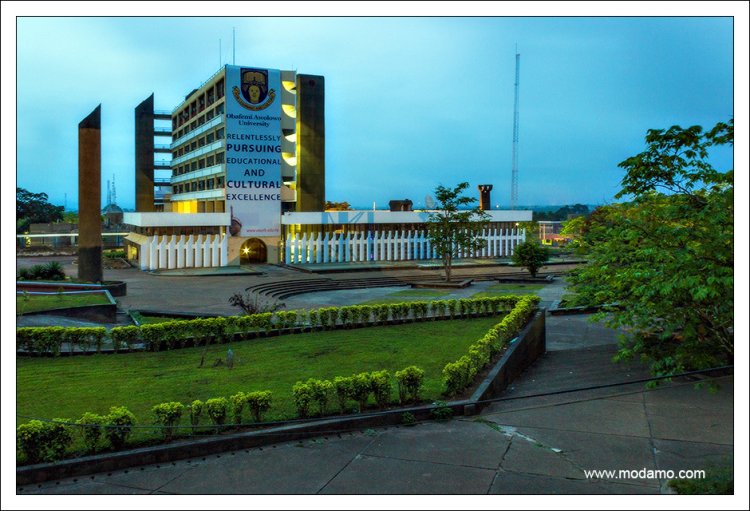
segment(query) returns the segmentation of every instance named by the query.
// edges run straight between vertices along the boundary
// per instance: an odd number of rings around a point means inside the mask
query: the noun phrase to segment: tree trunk
[[[450,255],[447,255],[443,257],[443,262],[446,282],[451,282],[451,259]]]

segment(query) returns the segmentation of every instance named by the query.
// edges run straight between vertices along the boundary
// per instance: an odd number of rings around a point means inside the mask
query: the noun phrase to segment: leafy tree
[[[543,246],[535,239],[530,239],[516,246],[515,250],[512,257],[512,261],[516,264],[524,267],[528,270],[532,277],[536,277],[537,272],[549,259],[550,252],[548,248]]]
[[[45,193],[34,193],[22,188],[17,188],[16,209],[17,207],[17,233],[25,233],[31,223],[50,223],[60,221],[63,219],[64,206],[54,206],[48,202],[48,195]]]
[[[580,216],[569,219],[564,222],[560,233],[560,235],[569,237],[570,239],[569,245],[574,248],[580,248],[580,238],[582,235],[586,222],[586,217]]]
[[[352,209],[349,203],[345,201],[344,202],[340,202],[326,201],[324,209],[327,211],[348,211],[352,210]]]
[[[733,263],[733,170],[719,171],[708,162],[711,147],[733,144],[733,119],[706,132],[699,126],[684,128],[675,125],[667,130],[649,130],[646,138],[647,150],[618,164],[627,171],[616,199],[631,195],[632,201],[597,208],[585,223],[581,240],[591,262],[569,278],[578,304],[593,305],[618,304],[607,308],[595,317],[613,327],[626,327],[630,334],[622,339],[617,360],[638,356],[649,362],[655,376],[731,364],[733,360]]]
[[[433,248],[442,260],[446,281],[451,282],[452,260],[461,253],[471,253],[483,247],[485,242],[480,236],[487,223],[489,216],[477,207],[470,209],[464,209],[478,200],[460,195],[468,186],[468,182],[461,182],[454,188],[446,188],[440,185],[435,189],[435,197],[437,201],[437,211],[430,213],[427,222],[427,235]]]

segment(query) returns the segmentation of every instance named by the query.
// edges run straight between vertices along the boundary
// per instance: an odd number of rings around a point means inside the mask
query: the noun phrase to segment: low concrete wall
[[[88,305],[73,307],[50,309],[28,312],[23,314],[24,316],[39,315],[54,315],[87,320],[90,321],[104,323],[116,323],[117,305],[112,296],[107,290],[102,289],[94,291],[88,291],[85,293],[96,293],[103,294],[109,303],[96,305]],[[34,293],[43,293],[37,289]]]
[[[430,404],[351,416],[342,416],[310,421],[289,422],[275,426],[271,423],[262,424],[263,429],[176,441],[166,444],[54,462],[18,467],[16,471],[16,485],[24,485],[75,476],[123,469],[135,466],[166,462],[296,440],[323,435],[329,432],[403,424],[403,413],[411,413],[417,421],[431,419],[431,413],[437,406]],[[546,350],[545,320],[545,310],[537,312],[469,399],[449,402],[445,405],[453,410],[454,415],[475,415],[486,403],[480,402],[498,396],[513,379],[534,362]]]
[[[43,292],[57,292],[61,287],[63,292],[70,291],[83,291],[106,290],[114,297],[127,295],[127,286],[126,282],[120,281],[116,281],[99,284],[87,284],[73,283],[62,281],[16,281],[16,291]]]
[[[493,398],[501,394],[510,383],[527,368],[535,362],[538,357],[546,352],[546,334],[545,309],[538,310],[529,323],[519,334],[518,338],[506,351],[501,359],[492,369],[470,398],[471,405],[476,406],[476,410],[469,410],[464,414],[477,413],[488,404],[483,401]]]

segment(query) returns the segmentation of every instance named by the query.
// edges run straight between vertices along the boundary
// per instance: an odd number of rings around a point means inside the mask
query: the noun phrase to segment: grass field
[[[473,294],[471,298],[478,298],[491,297],[508,294],[519,295],[528,294],[532,294],[544,287],[544,284],[521,284],[511,283],[507,284],[503,283],[499,283],[491,286],[485,291]]]
[[[429,322],[283,336],[208,347],[205,367],[198,369],[203,348],[190,348],[175,351],[51,358],[20,358],[16,359],[17,405],[18,423],[26,422],[28,417],[77,419],[86,411],[105,415],[111,406],[125,406],[135,414],[140,424],[152,424],[151,406],[164,402],[177,401],[187,404],[196,399],[204,400],[214,397],[227,397],[240,391],[269,390],[273,392],[273,405],[267,416],[268,421],[294,417],[295,413],[291,390],[294,383],[311,377],[325,379],[384,369],[394,372],[415,364],[425,370],[424,399],[439,399],[442,391],[441,372],[446,363],[454,361],[467,352],[468,346],[484,335],[489,328],[502,320],[502,316],[475,319]],[[234,351],[234,369],[223,366],[211,367],[216,358],[225,359],[228,347]],[[135,430],[132,440],[144,440],[155,436],[147,430]],[[395,379],[393,397],[397,398]]]
[[[442,290],[419,288],[400,290],[380,298],[376,298],[359,303],[362,305],[368,305],[388,303],[398,303],[412,301],[425,301],[440,300],[450,292],[447,290]]]
[[[16,309],[20,314],[31,312],[64,308],[68,308],[92,305],[104,305],[110,303],[103,293],[71,294],[64,294],[41,295],[30,294],[22,295],[16,295]]]

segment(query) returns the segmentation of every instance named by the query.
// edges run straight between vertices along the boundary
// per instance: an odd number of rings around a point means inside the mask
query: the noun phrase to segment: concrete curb
[[[537,311],[469,399],[454,401],[438,405],[434,403],[352,416],[343,416],[293,423],[246,432],[225,434],[202,438],[176,441],[167,444],[88,456],[55,462],[16,467],[16,485],[20,486],[81,475],[118,470],[141,465],[170,462],[183,459],[209,455],[240,449],[246,449],[333,433],[369,428],[403,424],[403,415],[408,412],[417,420],[429,420],[433,409],[445,407],[451,408],[455,415],[471,416],[477,414],[486,404],[479,401],[495,397],[519,374],[535,361],[544,351],[545,342],[544,309]]]

